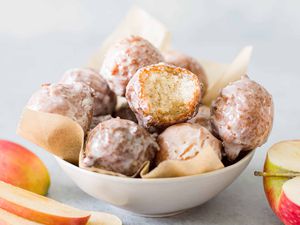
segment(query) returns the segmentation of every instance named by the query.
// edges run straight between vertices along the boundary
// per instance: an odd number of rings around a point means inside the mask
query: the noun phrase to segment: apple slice
[[[0,208],[19,216],[33,221],[47,225],[85,225],[90,217],[90,213],[85,211],[80,210],[63,204],[53,200],[45,197],[25,190],[0,181]]]
[[[30,221],[21,217],[17,216],[2,209],[0,209],[0,225],[42,225],[41,223],[37,223],[32,221]]]
[[[278,210],[277,208],[279,218],[280,218],[285,225],[299,225],[300,223],[300,177],[296,177],[284,183],[282,190],[281,196],[278,205]]]
[[[93,212],[92,210],[91,215],[91,216],[87,224],[88,225],[122,225],[122,221],[116,216],[107,213],[99,212]]]

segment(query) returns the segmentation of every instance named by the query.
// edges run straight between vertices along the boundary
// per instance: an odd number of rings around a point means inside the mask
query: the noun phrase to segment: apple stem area
[[[273,173],[267,172],[255,171],[254,174],[255,176],[270,177],[287,177],[291,178],[295,177],[300,176],[300,173]]]

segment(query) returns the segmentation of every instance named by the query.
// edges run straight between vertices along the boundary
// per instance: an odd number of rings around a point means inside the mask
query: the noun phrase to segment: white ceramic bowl
[[[152,217],[161,217],[176,214],[184,210],[198,206],[204,203],[214,197],[228,186],[237,178],[250,162],[253,156],[255,151],[248,153],[245,157],[238,162],[232,165],[219,170],[199,175],[175,178],[145,179],[126,178],[100,174],[82,169],[56,157],[57,161],[61,167],[82,190],[92,196],[98,199],[109,203],[113,205],[140,215]]]

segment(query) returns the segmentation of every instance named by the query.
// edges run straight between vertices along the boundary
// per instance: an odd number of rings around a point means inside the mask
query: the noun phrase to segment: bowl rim
[[[127,177],[122,177],[105,174],[98,173],[83,169],[78,166],[72,164],[56,156],[54,156],[60,165],[66,166],[72,169],[74,169],[82,173],[87,174],[90,176],[96,177],[100,179],[103,178],[128,183],[157,183],[180,182],[184,182],[195,179],[200,177],[204,177],[211,176],[219,174],[223,174],[230,170],[232,170],[240,166],[248,161],[250,162],[255,153],[255,149],[250,151],[249,151],[247,155],[245,155],[242,159],[235,163],[229,166],[225,167],[224,168],[212,171],[201,174],[192,175],[188,176],[177,177],[163,178],[150,178],[146,179]]]

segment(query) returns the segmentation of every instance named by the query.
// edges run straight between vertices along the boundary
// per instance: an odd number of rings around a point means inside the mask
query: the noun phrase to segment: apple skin
[[[263,180],[264,190],[268,201],[273,211],[277,216],[278,214],[278,210],[277,210],[283,184],[290,178],[282,177],[264,177]],[[270,161],[268,155],[267,157],[264,166],[264,172],[281,173],[291,172],[289,171],[284,169],[276,165],[275,165]]]
[[[284,192],[282,192],[278,206],[278,216],[285,225],[299,225],[300,223],[300,206],[294,203],[289,199],[288,198]]]
[[[7,211],[23,218],[43,224],[48,225],[86,225],[89,219],[89,216],[81,218],[70,218],[55,216],[48,214],[35,211],[28,208],[24,208],[24,207],[5,200],[0,198],[0,208],[1,208]]]
[[[22,146],[12,142],[5,140],[0,140],[0,180],[41,195],[46,195],[48,191],[50,184],[50,177],[47,169],[42,161],[33,153],[27,149]]]

